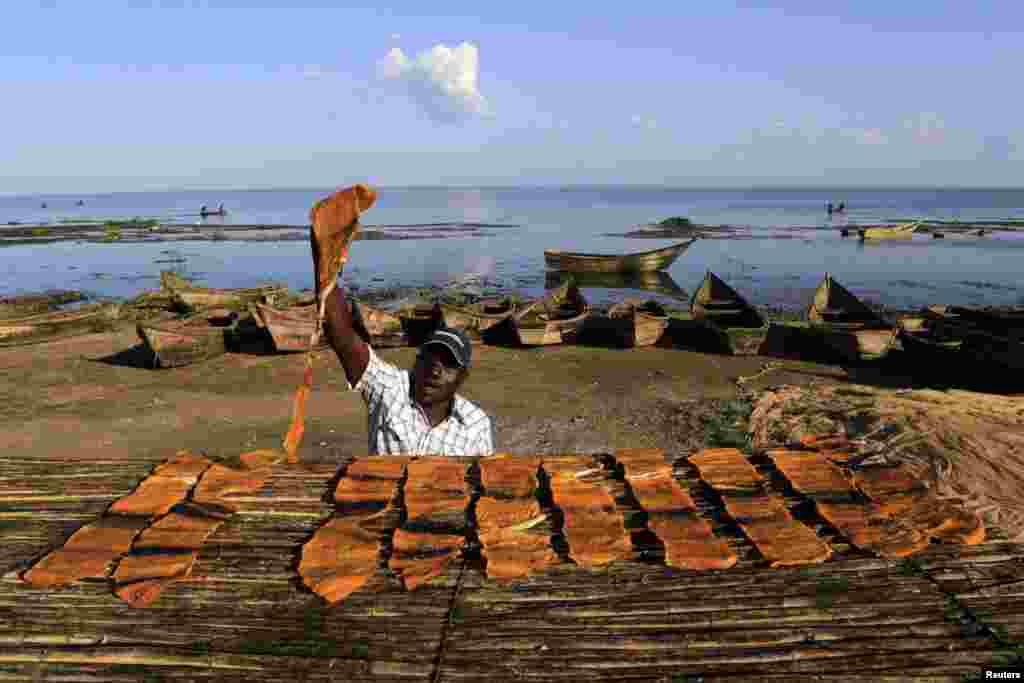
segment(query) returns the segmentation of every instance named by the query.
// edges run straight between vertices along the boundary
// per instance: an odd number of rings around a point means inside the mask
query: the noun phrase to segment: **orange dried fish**
[[[223,512],[235,510],[226,496],[236,493],[253,493],[261,489],[270,474],[270,467],[236,470],[215,464],[203,472],[192,494],[192,501],[163,516],[139,534],[134,540],[129,553],[122,558],[114,571],[115,593],[133,607],[149,606],[159,597],[166,586],[189,576],[203,544],[224,522]],[[265,463],[265,458],[246,453],[243,462]]]
[[[396,492],[396,485],[403,477],[410,458],[393,456],[375,456],[360,459],[348,465],[344,476],[339,480],[333,496],[336,503],[388,503]]]
[[[393,540],[393,553],[388,565],[399,574],[406,590],[413,591],[428,581],[445,573],[449,564],[463,545],[465,538],[461,535],[417,532],[399,528],[395,533]]]
[[[144,479],[130,495],[114,502],[106,512],[120,514],[158,516],[164,514],[180,501],[184,500],[199,478],[213,464],[207,458],[182,450],[172,459],[154,469],[153,473]]]
[[[834,493],[849,494],[853,493],[852,487],[842,470],[827,457],[821,454],[781,449],[767,451],[768,457],[772,459],[776,466],[790,482],[796,490],[811,496],[826,493]]]
[[[415,460],[408,465],[408,475],[404,490],[404,499],[408,520],[414,521],[421,517],[465,511],[470,501],[465,489],[466,464],[443,457],[431,457]]]
[[[689,458],[690,463],[697,467],[702,479],[714,488],[722,491],[745,490],[754,490],[763,484],[763,478],[737,448],[717,448],[715,449],[705,449]]]
[[[185,499],[197,480],[212,464],[208,459],[181,450],[173,459],[156,467],[131,494],[114,502],[100,519],[79,529],[59,548],[49,553],[22,574],[21,579],[31,585],[52,587],[67,584],[83,578],[101,578],[106,576],[107,567],[128,551],[134,538],[154,519]]]
[[[337,514],[323,525],[303,547],[298,570],[305,585],[332,604],[342,600],[365,585],[375,572],[380,548],[380,533],[373,528],[374,523],[390,512],[389,506],[380,511],[358,514]],[[335,501],[339,503],[373,503],[388,506],[394,497],[410,458],[404,457],[380,456],[363,458],[349,464],[334,493]]]
[[[631,559],[632,547],[622,519],[610,494],[600,485],[583,479],[600,471],[589,458],[570,457],[543,461],[543,469],[550,475],[550,485],[554,502],[562,511],[564,516],[563,530],[570,547],[570,555],[580,566],[591,568],[604,565],[617,560]]]
[[[194,490],[191,498],[194,503],[214,509],[234,512],[238,509],[230,500],[229,496],[241,494],[254,494],[262,488],[272,472],[267,465],[256,469],[237,470],[220,465],[213,465],[204,474]]]
[[[781,499],[775,496],[759,495],[746,497],[724,494],[725,509],[741,527],[772,567],[822,563],[831,556],[831,549],[817,535],[813,530],[792,518]]]
[[[305,585],[331,603],[338,602],[365,585],[375,572],[379,550],[379,534],[364,527],[360,523],[375,515],[349,515],[334,517],[321,527],[303,547],[298,571]]]
[[[296,391],[293,403],[291,423],[284,440],[284,448],[289,464],[298,462],[297,452],[304,432],[304,410],[312,385],[313,354],[321,339],[327,297],[336,285],[336,279],[341,272],[347,259],[349,248],[359,228],[358,220],[362,212],[371,207],[376,200],[376,191],[364,185],[359,184],[339,191],[316,203],[310,211],[311,224],[310,237],[314,266],[317,307],[317,323],[312,334],[306,356],[302,382]]]
[[[408,524],[429,521],[431,517],[465,511],[470,501],[465,488],[466,465],[443,457],[429,457],[415,460],[409,463],[404,495]],[[463,534],[428,533],[402,528],[395,531],[390,567],[399,574],[407,590],[413,590],[431,579],[444,573],[447,567],[464,543]]]
[[[63,546],[49,553],[21,575],[22,580],[35,587],[51,587],[65,585],[83,578],[101,578],[106,576],[107,567],[119,557],[128,551],[134,538],[148,523],[148,518],[108,515],[92,523],[85,525],[73,534]]]
[[[951,502],[940,500],[910,468],[902,465],[894,467],[869,467],[858,471],[854,478],[857,487],[876,503],[884,515],[899,519],[902,523],[912,526],[926,536],[948,542],[971,545],[983,542],[986,536],[983,521],[979,515]]]
[[[750,494],[763,484],[763,478],[738,449],[707,449],[690,457],[690,462],[697,467],[701,477],[721,494],[727,511],[773,567],[820,563],[831,557],[831,550],[814,531],[795,520],[789,513],[780,497],[766,494]]]
[[[558,563],[560,559],[551,547],[548,534],[531,533],[530,528],[546,521],[536,497],[538,484],[537,475],[541,460],[537,457],[516,457],[504,453],[480,460],[480,474],[484,495],[477,500],[476,511],[477,528],[483,554],[487,561],[486,572],[489,578],[500,581],[522,578],[533,572]]]
[[[725,569],[735,565],[737,557],[724,541],[715,537],[710,525],[697,515],[696,503],[672,476],[672,466],[664,461],[663,451],[659,449],[620,449],[615,452],[615,459],[624,465],[626,478],[637,500],[648,514],[648,527],[664,543],[666,554],[666,565],[697,570]]]

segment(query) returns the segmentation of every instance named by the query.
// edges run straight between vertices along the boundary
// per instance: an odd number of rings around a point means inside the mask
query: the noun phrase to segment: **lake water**
[[[698,286],[706,268],[717,273],[755,304],[795,308],[805,305],[811,292],[826,271],[857,294],[891,306],[916,307],[932,303],[1001,304],[1024,302],[1024,233],[997,233],[985,237],[936,240],[922,234],[907,242],[864,245],[833,230],[797,230],[793,228],[828,227],[824,203],[846,201],[850,225],[918,217],[969,220],[1024,219],[1024,191],[943,190],[933,191],[707,191],[646,188],[380,188],[378,202],[362,219],[366,226],[461,222],[503,225],[482,230],[486,236],[398,241],[359,241],[353,246],[344,281],[364,288],[387,284],[430,285],[476,272],[503,288],[534,296],[544,290],[543,248],[610,253],[642,251],[672,244],[673,240],[641,240],[602,236],[674,215],[686,216],[698,223],[749,227],[746,239],[701,239],[666,271],[688,293]],[[78,289],[100,297],[129,297],[143,289],[156,289],[160,269],[177,269],[215,287],[251,286],[268,280],[285,282],[294,289],[312,287],[310,250],[307,242],[207,242],[97,244],[70,242],[0,247],[0,296],[49,289]],[[156,217],[168,222],[195,223],[199,206],[224,204],[230,215],[204,221],[208,224],[306,224],[310,205],[331,191],[327,188],[301,191],[150,192],[91,195],[0,196],[0,228],[9,221],[50,222],[75,218]],[[588,288],[585,293],[595,304],[648,293]]]

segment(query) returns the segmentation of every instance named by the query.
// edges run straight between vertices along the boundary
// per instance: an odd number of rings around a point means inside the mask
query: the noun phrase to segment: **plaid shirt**
[[[493,454],[493,427],[490,419],[480,408],[457,394],[454,397],[450,416],[433,428],[422,409],[412,400],[410,392],[412,373],[380,359],[371,346],[368,365],[354,389],[360,392],[367,404],[368,414],[369,451],[370,455],[417,455],[488,456]]]

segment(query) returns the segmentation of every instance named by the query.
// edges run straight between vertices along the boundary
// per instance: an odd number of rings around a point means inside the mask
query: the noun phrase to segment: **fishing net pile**
[[[930,486],[940,499],[956,501],[982,516],[987,527],[999,527],[1014,541],[1024,541],[1024,418],[1024,396],[1004,396],[957,390],[895,390],[856,385],[828,385],[821,383],[808,386],[782,386],[763,391],[757,398],[749,424],[753,445],[757,450],[812,442],[832,435],[855,450],[851,465],[901,464]]]

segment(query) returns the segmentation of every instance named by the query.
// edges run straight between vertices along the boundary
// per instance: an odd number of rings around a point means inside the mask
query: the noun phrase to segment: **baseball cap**
[[[451,351],[459,365],[464,368],[470,366],[472,346],[467,336],[462,331],[445,326],[441,326],[432,332],[422,344],[420,348],[433,344],[443,345]]]

